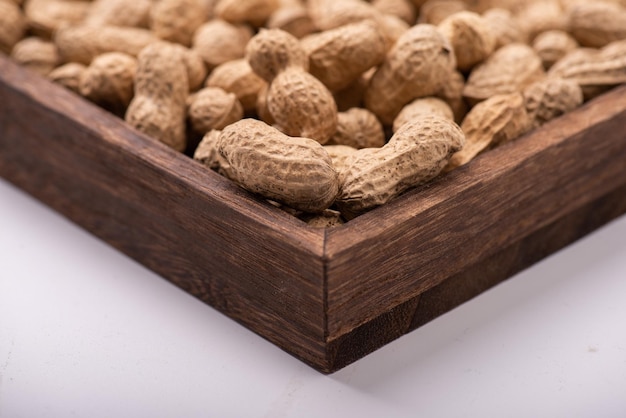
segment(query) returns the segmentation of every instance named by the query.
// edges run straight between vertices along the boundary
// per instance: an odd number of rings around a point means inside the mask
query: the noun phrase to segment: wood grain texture
[[[0,54],[0,175],[141,263],[318,370],[326,373],[335,371],[469,299],[626,211],[626,87],[619,88],[511,143],[486,154],[465,166],[339,227],[324,231],[313,229],[184,156],[135,131],[119,119],[67,91],[13,64]]]
[[[188,158],[128,128],[124,122],[59,87],[21,69],[0,56],[0,174],[70,219],[174,283],[298,357],[318,368],[325,357],[323,297],[323,232],[302,227],[302,222],[255,199],[238,187]]]

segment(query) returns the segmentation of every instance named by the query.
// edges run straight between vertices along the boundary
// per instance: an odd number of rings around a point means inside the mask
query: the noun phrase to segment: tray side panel
[[[333,371],[337,370],[359,359],[373,351],[449,311],[562,248],[626,212],[626,185],[600,199],[594,201],[503,249],[485,260],[473,265],[435,286],[382,314],[372,320],[329,342],[329,356]]]
[[[255,200],[242,190],[191,160],[128,128],[122,121],[66,91],[20,69],[0,56],[0,173],[4,177],[73,221],[141,263],[297,357],[317,368],[325,367],[323,292],[323,233],[305,228],[295,219]]]
[[[611,193],[626,184],[626,88],[620,88],[518,140],[487,153],[466,166],[385,206],[361,216],[345,226],[329,231],[327,244],[328,270],[328,338],[333,340],[372,320],[472,266],[477,265],[563,217]]]

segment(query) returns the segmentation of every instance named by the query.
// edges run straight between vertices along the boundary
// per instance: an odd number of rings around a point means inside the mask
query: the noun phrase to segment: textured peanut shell
[[[331,159],[333,166],[338,172],[342,172],[347,167],[347,163],[357,150],[357,149],[347,145],[324,145],[324,149],[326,150],[328,154]]]
[[[214,11],[217,17],[232,23],[249,23],[257,27],[265,23],[275,10],[277,10],[280,4],[279,0],[248,0],[244,1],[238,0],[220,0],[216,5]]]
[[[358,149],[365,148],[382,147],[385,143],[385,136],[383,127],[374,114],[367,110],[362,108],[353,108],[337,114],[337,130],[326,144],[345,145]]]
[[[377,115],[384,124],[391,124],[404,105],[416,98],[431,96],[437,93],[443,86],[456,65],[452,48],[443,35],[432,25],[419,24],[411,28],[398,40],[372,78],[365,94],[365,103],[367,108]]]
[[[338,176],[327,153],[321,145],[315,141],[307,138],[289,137],[262,122],[252,119],[244,119],[225,128],[218,139],[218,152],[227,164],[224,174],[247,190],[259,194],[264,197],[306,212],[320,212],[331,206],[338,193]]]
[[[393,123],[393,131],[396,132],[405,124],[413,120],[421,117],[425,115],[434,114],[454,122],[454,114],[450,106],[444,101],[435,97],[429,97],[417,99],[403,107],[402,111],[398,114]]]
[[[543,1],[527,2],[521,3],[521,8],[517,14],[517,20],[521,28],[525,33],[528,40],[532,42],[536,36],[543,32],[551,30],[566,30],[566,21],[565,14],[558,0],[541,0]]]
[[[527,112],[531,121],[531,128],[536,128],[553,119],[575,109],[583,103],[583,94],[579,85],[574,81],[557,78],[548,78],[548,79],[535,83],[527,87],[523,93]]]
[[[467,163],[483,151],[515,139],[530,129],[531,121],[526,111],[524,98],[520,92],[503,95],[496,95],[478,104],[470,110],[463,121],[461,128],[465,134],[466,140],[464,148],[453,155],[446,169],[448,171]]]
[[[15,44],[11,53],[13,60],[22,66],[43,76],[49,74],[60,62],[58,51],[54,44],[37,37],[29,37],[22,40]]]
[[[200,90],[188,99],[188,117],[194,130],[203,134],[214,129],[219,130],[243,118],[243,109],[235,94],[229,93],[218,87],[207,87]]]
[[[567,30],[578,42],[581,46],[599,48],[618,40],[626,39],[626,4],[621,5],[601,2],[590,2],[581,2],[568,9],[567,16]]]
[[[392,15],[401,19],[409,25],[413,25],[416,23],[417,15],[416,7],[412,4],[410,0],[373,0],[371,3],[374,8],[375,9],[382,14]]]
[[[150,26],[155,35],[159,38],[164,40],[181,44],[185,46],[190,46],[195,32],[208,18],[205,6],[201,0],[158,0],[152,7],[150,15]]]
[[[586,99],[590,98],[593,94],[599,88],[614,86],[622,83],[626,83],[626,41],[615,41],[600,50],[585,48],[581,48],[573,51],[554,64],[547,74],[552,77],[559,77],[574,81],[582,88]]]
[[[344,224],[342,217],[340,212],[328,209],[321,213],[311,216],[305,216],[302,220],[306,222],[310,227],[317,228],[330,228]]]
[[[149,17],[152,4],[152,0],[135,0],[131,1],[125,0],[94,0],[85,18],[84,23],[91,26],[122,26],[147,28],[149,24]]]
[[[198,28],[195,33],[192,42],[192,49],[196,50],[204,60],[210,70],[225,62],[244,57],[246,45],[252,36],[252,31],[248,26],[242,25],[235,25],[219,19],[214,19],[205,23]]]
[[[496,51],[484,62],[473,69],[468,78],[463,93],[470,102],[475,103],[495,95],[504,94],[520,91],[528,85],[543,78],[545,74],[541,60],[537,54],[530,46],[516,43],[507,45]]]
[[[542,61],[543,65],[546,70],[550,68],[557,61],[578,47],[578,42],[567,33],[563,31],[554,30],[541,33],[534,39],[532,46]]]
[[[487,22],[479,15],[475,13],[466,11],[453,14],[442,21],[437,27],[449,41],[453,49],[457,64],[457,68],[462,71],[468,71],[477,64],[483,61],[494,51],[496,44],[496,40]]]
[[[262,29],[250,40],[245,49],[245,55],[248,62],[254,72],[266,81],[270,82],[281,72],[289,68],[294,68],[308,72],[308,58],[304,49],[296,37],[279,29]]]
[[[80,24],[86,16],[91,6],[91,2],[77,1],[49,0],[27,0],[24,5],[24,11],[26,16],[30,31],[37,36],[50,39],[56,30],[64,26]]]
[[[100,55],[94,59],[84,72],[80,81],[79,89],[80,94],[97,104],[117,114],[123,115],[134,95],[134,80],[137,67],[137,59],[122,53],[114,52]]]
[[[221,166],[225,166],[226,162],[221,157],[217,150],[217,142],[221,133],[219,130],[211,130],[205,134],[194,152],[193,158],[210,169],[218,171]]]
[[[483,18],[488,26],[496,41],[495,50],[511,43],[526,43],[526,36],[520,27],[518,22],[509,10],[500,8],[494,8],[488,10],[483,14]]]
[[[206,87],[219,87],[228,92],[234,93],[246,112],[247,111],[255,110],[259,92],[268,84],[255,73],[245,59],[237,59],[221,64],[212,71],[206,82]]]
[[[62,28],[55,33],[54,41],[58,49],[63,62],[77,62],[87,65],[97,56],[109,52],[121,52],[133,56],[137,56],[141,50],[149,44],[157,40],[151,32],[145,29],[124,27],[108,26],[99,27],[82,25]]]
[[[285,134],[292,136],[300,136],[313,139],[322,144],[327,142],[334,133],[337,126],[337,111],[335,102],[331,93],[321,82],[311,75],[298,68],[294,67],[281,72],[272,81],[267,92],[267,107],[276,123]]]
[[[76,93],[79,93],[80,83],[82,77],[87,67],[85,65],[77,63],[69,63],[58,67],[48,74],[48,79]]]
[[[464,1],[458,0],[428,0],[421,6],[418,21],[420,23],[425,23],[434,25],[438,25],[446,18],[454,14],[468,9],[467,5]]]
[[[464,98],[463,93],[465,86],[465,77],[458,71],[453,71],[440,90],[436,94],[436,96],[444,101],[449,105],[453,112],[455,122],[460,123],[465,116],[469,108],[468,104]]]
[[[384,147],[375,149],[371,148],[358,150],[350,159],[348,167],[340,173],[341,185],[336,204],[345,216],[352,217],[362,212],[386,203],[408,189],[426,182],[437,176],[446,165],[451,155],[463,147],[465,140],[464,134],[455,123],[435,115],[428,115],[403,125]]]
[[[374,22],[366,21],[347,25],[320,33],[311,35],[302,40],[301,44],[308,56],[309,62],[309,72],[317,78],[333,92],[345,88],[358,78],[364,72],[382,62],[386,54],[385,40]]]
[[[0,51],[8,54],[16,43],[24,36],[27,27],[25,17],[20,9],[17,5],[7,2],[0,2]]]
[[[268,20],[266,26],[271,29],[280,29],[289,33],[299,39],[316,31],[317,30],[306,8],[302,5],[297,4],[292,6],[282,6],[271,15]]]
[[[319,30],[324,31],[336,28],[351,23],[358,22],[369,19],[375,19],[379,14],[377,10],[368,3],[358,0],[344,0],[340,1],[334,0],[309,0],[307,3],[308,12],[314,24]]]
[[[188,89],[187,71],[179,45],[171,44],[164,41],[159,41],[151,44],[142,50],[138,57],[138,65],[135,82],[135,95],[126,113],[125,119],[132,126],[149,136],[179,151],[183,151],[186,146],[185,124],[186,108],[186,101]]]

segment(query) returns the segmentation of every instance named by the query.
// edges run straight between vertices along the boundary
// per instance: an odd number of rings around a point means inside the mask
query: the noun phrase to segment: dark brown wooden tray
[[[315,229],[264,202],[192,160],[129,128],[123,121],[67,91],[16,66],[0,54],[0,175],[131,257],[318,370],[326,373],[335,371],[460,304],[614,218],[626,212],[626,87],[619,88],[519,139],[479,157],[471,163],[341,226],[324,231]]]

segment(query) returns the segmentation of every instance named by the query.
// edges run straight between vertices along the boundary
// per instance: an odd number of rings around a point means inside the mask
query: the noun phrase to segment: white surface
[[[0,179],[0,417],[277,417],[626,417],[626,216],[464,305],[331,376],[322,375],[135,263]]]

